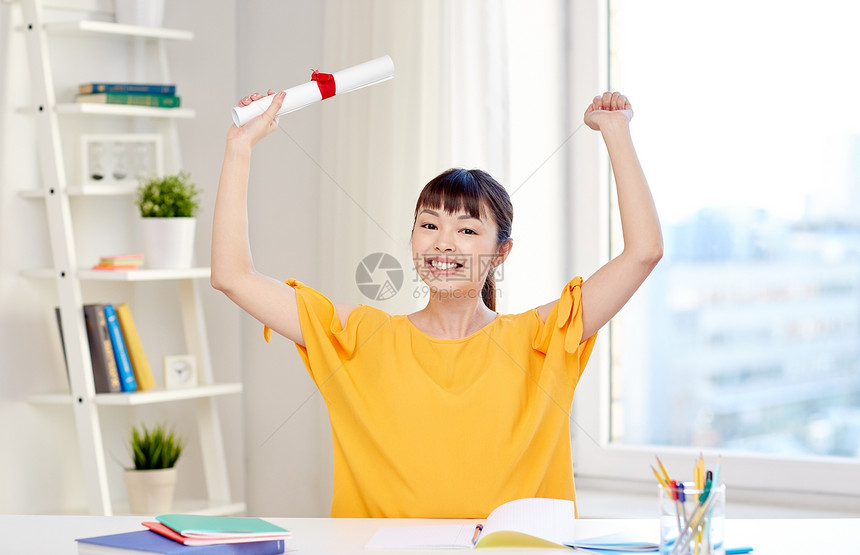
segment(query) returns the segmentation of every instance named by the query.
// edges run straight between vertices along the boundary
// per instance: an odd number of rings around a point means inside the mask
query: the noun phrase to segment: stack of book
[[[245,554],[264,555],[285,553],[285,540],[292,536],[288,530],[260,518],[246,517],[203,516],[183,514],[158,515],[155,522],[142,522],[148,530],[142,530],[110,535],[77,539],[79,554],[104,553],[141,553],[180,554],[190,553],[213,554]]]
[[[128,303],[115,305],[111,304],[86,304],[83,308],[92,365],[94,382],[96,393],[110,393],[142,391],[155,387],[155,381],[138,333]],[[62,344],[65,356],[65,346],[59,308],[55,309]]]
[[[102,256],[97,264],[91,268],[95,270],[112,270],[117,271],[136,270],[140,268],[144,259],[143,254],[127,254],[125,255]]]
[[[176,86],[172,84],[126,83],[86,83],[80,85],[76,99],[77,103],[95,103],[146,106],[166,108],[178,108],[181,104],[180,97],[176,95]]]

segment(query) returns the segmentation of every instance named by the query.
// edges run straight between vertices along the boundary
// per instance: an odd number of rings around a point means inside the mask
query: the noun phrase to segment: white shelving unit
[[[54,111],[59,114],[105,115],[106,116],[127,116],[161,118],[190,118],[194,117],[194,111],[182,108],[174,108],[168,109],[143,106],[129,106],[102,104],[71,103],[69,104],[59,104],[54,106]],[[31,111],[37,111],[37,108]]]
[[[200,280],[209,279],[209,268],[202,267],[185,270],[142,270],[122,272],[107,272],[82,268],[77,261],[70,196],[132,195],[134,187],[118,184],[83,184],[78,177],[69,177],[62,147],[63,118],[153,118],[158,121],[158,132],[164,137],[166,168],[173,172],[181,168],[176,119],[194,117],[194,111],[186,108],[160,108],[91,104],[57,103],[48,36],[86,35],[130,41],[131,62],[140,64],[143,51],[154,51],[159,74],[146,76],[150,82],[170,83],[164,41],[194,39],[190,31],[133,26],[104,21],[79,20],[50,22],[45,19],[46,0],[20,0],[21,23],[16,29],[25,35],[31,73],[33,104],[18,110],[33,116],[38,146],[41,183],[19,194],[45,204],[53,266],[24,272],[27,277],[55,280],[58,295],[71,393],[37,395],[28,400],[33,404],[69,405],[73,410],[90,514],[110,515],[126,510],[114,505],[109,490],[99,406],[136,406],[170,402],[194,402],[208,498],[203,500],[177,500],[175,510],[205,514],[237,514],[245,511],[245,504],[231,499],[224,446],[215,399],[220,396],[241,393],[241,383],[215,384],[213,378],[212,367],[198,286]],[[187,352],[197,358],[199,386],[193,388],[96,395],[83,312],[82,282],[115,281],[135,282],[170,280],[178,283],[178,299]]]

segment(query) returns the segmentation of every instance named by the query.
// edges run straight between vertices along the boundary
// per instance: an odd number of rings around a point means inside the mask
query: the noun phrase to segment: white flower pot
[[[194,244],[194,237],[196,226],[196,218],[141,218],[143,227],[144,257],[144,267],[154,269],[187,269],[192,267]]]
[[[115,0],[115,14],[117,23],[150,27],[161,27],[163,23],[164,7],[165,3],[164,0]]]
[[[177,479],[176,467],[164,469],[144,470],[125,469],[124,478],[127,491],[130,509],[131,513],[145,515],[157,515],[171,512],[175,487]]]

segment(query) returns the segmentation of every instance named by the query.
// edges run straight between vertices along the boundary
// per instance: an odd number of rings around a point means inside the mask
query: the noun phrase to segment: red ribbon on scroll
[[[314,70],[311,77],[311,81],[316,81],[323,100],[331,97],[336,94],[336,84],[332,74],[320,73],[319,70]]]

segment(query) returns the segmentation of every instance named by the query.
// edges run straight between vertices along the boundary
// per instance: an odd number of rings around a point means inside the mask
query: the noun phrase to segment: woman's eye
[[[466,228],[467,229],[463,229],[462,231],[467,234],[474,234],[476,233],[474,230]]]
[[[430,223],[424,223],[426,224],[422,224],[421,227],[427,229],[436,229],[436,227],[434,224]]]

